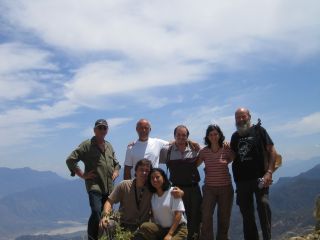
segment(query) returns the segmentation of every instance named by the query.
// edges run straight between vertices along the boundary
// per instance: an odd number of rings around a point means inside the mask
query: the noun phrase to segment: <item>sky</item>
[[[119,0],[115,1],[99,0],[0,0],[0,167],[16,168],[29,167],[38,170],[53,171],[64,177],[69,175],[65,162],[67,157],[82,141],[92,137],[94,121],[102,117],[108,120],[110,128],[106,138],[113,145],[120,163],[124,162],[126,146],[138,138],[135,129],[136,122],[142,118],[150,119],[152,126],[151,136],[172,141],[174,127],[182,123],[189,128],[191,139],[202,144],[206,128],[211,123],[219,124],[228,141],[235,130],[234,113],[238,107],[250,108],[253,124],[259,117],[285,161],[306,160],[320,155],[320,2],[315,0],[306,1],[286,0],[261,0],[225,1],[207,0],[191,1],[187,0],[153,1]]]

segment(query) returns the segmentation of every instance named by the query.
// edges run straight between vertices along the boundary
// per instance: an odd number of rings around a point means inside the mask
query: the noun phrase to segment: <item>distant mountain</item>
[[[29,176],[29,180],[33,178],[36,183],[43,181],[41,186],[30,188],[23,191],[8,194],[0,199],[0,239],[11,239],[18,236],[25,235],[23,239],[70,239],[67,235],[53,236],[25,236],[37,232],[44,232],[45,229],[54,229],[62,226],[59,222],[74,221],[86,223],[90,211],[86,192],[83,181],[78,179],[73,181],[63,179],[59,177],[58,183],[47,183],[39,172],[35,170],[34,175]],[[290,177],[280,178],[278,182],[273,185],[270,192],[270,198],[273,216],[273,240],[281,239],[288,232],[301,233],[303,229],[306,229],[314,224],[314,220],[312,216],[312,212],[316,195],[320,193],[320,163],[311,169],[294,177]],[[231,240],[242,240],[242,221],[238,206],[234,203],[230,232]],[[44,172],[49,176],[56,176],[49,172]],[[37,185],[28,183],[30,187]],[[12,171],[11,178],[15,178]],[[74,239],[78,239],[76,235],[73,235]],[[58,178],[53,177],[53,182]],[[4,178],[0,173],[0,179]],[[122,174],[118,179],[122,179]]]
[[[52,236],[43,234],[41,235],[35,235],[37,236],[31,235],[26,235],[18,237],[14,240],[81,240],[85,239],[81,236],[72,234],[58,235],[56,235]]]
[[[275,181],[282,177],[293,177],[298,175],[302,172],[303,172],[307,171],[313,167],[318,164],[320,164],[320,156],[319,156],[304,160],[293,160],[283,159],[283,163],[281,167],[275,172],[273,177]]]
[[[67,222],[74,221],[87,224],[86,223],[90,214],[90,209],[84,181],[76,177],[72,180],[68,180],[60,177],[56,174],[48,171],[44,172],[36,171],[28,168],[16,169],[0,168],[0,181],[4,182],[6,186],[6,191],[1,188],[3,195],[0,199],[0,240],[8,239],[22,235],[31,234],[37,232],[42,232],[53,229],[72,226]],[[69,234],[67,237],[61,236],[57,238],[51,235],[50,239],[71,239]],[[123,177],[123,172],[122,170],[116,182],[119,182]],[[44,239],[39,235],[37,239]]]
[[[84,238],[83,236],[79,236],[79,234],[75,233],[77,234],[73,234],[57,235],[52,236],[48,235],[27,235],[21,236],[15,239],[16,240],[83,240]]]
[[[29,168],[24,168],[12,169],[8,168],[0,167],[0,180],[1,184],[0,193],[0,198],[13,193],[24,191],[29,189],[51,184],[60,183],[64,182],[66,180],[59,176],[55,173],[48,171],[39,171],[33,170]]]
[[[273,240],[277,240],[284,239],[288,236],[294,236],[303,233],[312,228],[314,228],[315,221],[312,214],[314,207],[316,197],[320,192],[320,163],[311,169],[294,177],[286,177],[280,178],[278,182],[271,186],[269,195],[272,212],[272,230]],[[239,208],[234,201],[230,230],[230,236],[232,240],[239,240],[243,239],[242,228],[242,220]],[[259,220],[256,215],[256,222],[260,230]]]
[[[89,215],[89,207],[87,195],[83,181],[78,179],[73,181],[62,179],[62,182],[45,185],[36,188],[32,188],[24,191],[10,194],[0,199],[0,239],[9,239],[10,236],[17,236],[24,234],[33,233],[37,231],[62,227],[61,221],[71,221],[86,222]],[[36,181],[37,183],[38,181],[37,177],[33,176]]]
[[[320,163],[311,169],[298,175],[299,176],[288,178],[280,178],[277,184],[276,184],[271,188],[270,199],[272,204],[274,224],[273,229],[275,234],[282,237],[286,236],[286,232],[297,233],[302,233],[304,230],[314,226],[315,220],[312,214],[314,209],[316,196],[320,193]]]

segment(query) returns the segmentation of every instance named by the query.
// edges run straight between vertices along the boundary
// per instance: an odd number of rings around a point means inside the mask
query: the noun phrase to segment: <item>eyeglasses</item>
[[[105,126],[98,126],[97,129],[106,131],[107,129],[107,127]]]

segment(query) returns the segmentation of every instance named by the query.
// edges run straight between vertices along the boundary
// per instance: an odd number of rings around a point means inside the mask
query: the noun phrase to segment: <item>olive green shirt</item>
[[[104,194],[110,194],[113,189],[113,184],[112,177],[114,170],[119,170],[121,167],[119,163],[116,158],[115,153],[111,144],[107,141],[105,141],[105,150],[103,153],[98,146],[95,137],[93,137],[85,141],[80,144],[77,149],[74,150],[67,159],[66,163],[71,173],[71,176],[75,176],[75,169],[79,168],[78,163],[81,160],[84,164],[85,168],[83,173],[87,173],[93,170],[96,176],[94,179],[86,179],[85,181],[87,192],[92,191],[97,191]]]

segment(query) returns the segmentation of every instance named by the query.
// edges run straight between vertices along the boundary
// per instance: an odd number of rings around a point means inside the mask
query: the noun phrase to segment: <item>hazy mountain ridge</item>
[[[307,171],[312,168],[316,165],[320,163],[320,156],[318,156],[305,160],[292,160],[288,161],[288,160],[284,158],[283,160],[282,167],[279,168],[275,173],[276,177],[290,177],[299,175],[302,171],[303,172]]]
[[[78,179],[73,181],[62,178],[56,175],[57,179],[61,183],[54,183],[16,193],[11,193],[0,199],[0,239],[7,239],[24,234],[32,234],[36,231],[42,231],[46,229],[62,228],[58,221],[80,220],[85,223],[89,215],[89,207],[84,185],[83,181]],[[318,165],[304,173],[300,173],[298,176],[281,178],[271,187],[270,197],[273,214],[273,227],[274,239],[282,239],[286,232],[290,231],[294,234],[299,235],[314,225],[314,219],[312,215],[315,197],[320,191],[320,163]],[[242,222],[238,207],[234,201],[232,220],[230,231],[231,239],[236,240],[241,239],[242,233]],[[24,236],[19,239],[78,239],[76,235],[72,235],[50,236],[47,238],[43,235],[39,236]],[[49,172],[44,172],[50,176],[54,176]],[[36,170],[34,174],[39,174]],[[122,174],[118,179],[122,179]],[[0,175],[0,179],[4,176]]]
[[[320,193],[320,163],[308,171],[301,173],[295,177],[280,179],[278,183],[271,188],[270,198],[272,206],[273,220],[273,234],[278,237],[273,239],[284,239],[288,234],[289,231],[291,235],[297,234],[295,235],[303,234],[314,228],[315,220],[313,216],[313,212],[315,205],[316,196]]]
[[[0,180],[1,184],[0,193],[0,198],[6,195],[31,189],[31,188],[35,188],[50,184],[61,183],[66,180],[59,176],[55,173],[50,171],[37,171],[26,167],[24,168],[11,169],[9,168],[0,167]]]
[[[58,221],[67,220],[86,221],[87,217],[89,213],[88,204],[85,188],[83,181],[78,179],[73,181],[65,179],[52,172],[47,171],[43,172],[36,171],[28,168],[18,169],[10,169],[0,168],[0,179],[6,179],[6,183],[11,187],[7,187],[6,192],[11,192],[0,199],[0,239],[8,239],[10,237],[42,230],[61,227]],[[10,179],[17,179],[11,182]]]

